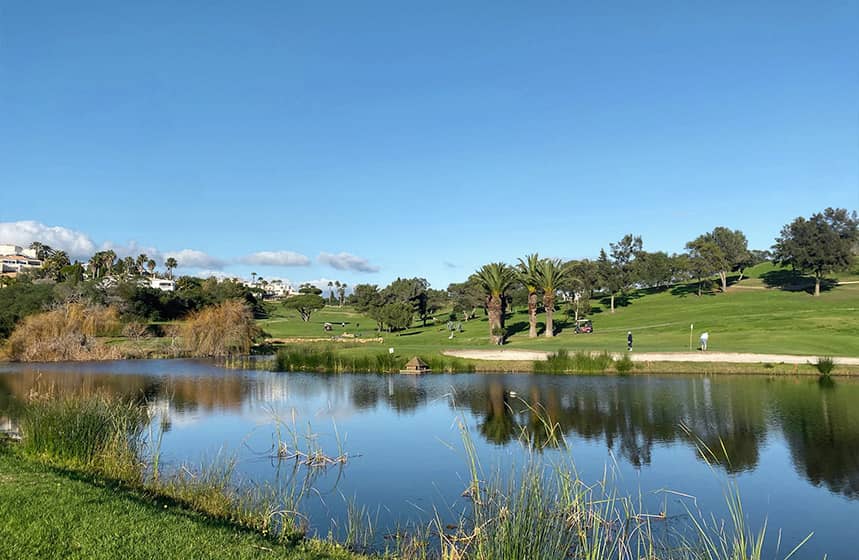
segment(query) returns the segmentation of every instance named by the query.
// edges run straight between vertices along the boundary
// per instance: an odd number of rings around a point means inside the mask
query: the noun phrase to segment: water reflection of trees
[[[859,406],[859,384],[845,380],[832,387],[818,385],[814,379],[770,379],[758,377],[585,377],[474,375],[456,377],[369,375],[260,374],[249,378],[240,373],[213,375],[174,375],[114,374],[99,372],[22,370],[13,374],[0,374],[0,416],[14,421],[21,403],[35,391],[85,395],[105,391],[137,400],[169,404],[170,409],[183,412],[233,410],[288,397],[298,402],[322,398],[334,408],[368,410],[383,407],[408,415],[438,399],[471,412],[478,421],[479,432],[486,441],[501,446],[523,436],[537,449],[557,444],[554,431],[592,441],[600,441],[636,466],[650,464],[654,446],[677,443],[706,446],[729,473],[756,468],[768,430],[782,433],[797,469],[813,483],[851,497],[859,496]]]
[[[792,458],[797,468],[815,485],[825,485],[830,491],[840,493],[853,498],[859,497],[859,408],[859,386],[852,383],[838,382],[836,387],[822,387],[818,391],[812,382],[781,383],[776,389],[775,403],[781,422],[781,430],[789,444]],[[813,393],[816,398],[809,398],[809,393]]]
[[[523,434],[536,448],[556,444],[553,430],[591,440],[604,440],[608,447],[618,452],[635,466],[649,465],[654,444],[679,441],[700,442],[713,450],[716,458],[731,472],[752,468],[757,464],[759,446],[766,432],[764,411],[759,400],[743,388],[730,383],[711,383],[709,379],[683,380],[679,382],[658,378],[636,379],[583,379],[574,384],[558,383],[555,379],[534,377],[526,381],[517,380],[511,385],[501,377],[485,376],[482,390],[466,391],[459,400],[481,419],[480,431],[489,442],[502,445]]]
[[[813,484],[825,484],[830,490],[850,496],[859,495],[859,409],[853,405],[859,398],[859,385],[845,381],[830,389],[820,388],[814,380],[747,378],[586,378],[559,381],[551,377],[519,377],[484,376],[477,381],[479,386],[458,394],[458,403],[467,407],[479,420],[480,433],[491,443],[503,445],[523,434],[537,448],[554,443],[548,430],[554,425],[566,435],[602,441],[634,465],[649,465],[654,444],[681,443],[708,450],[702,454],[720,465],[730,473],[756,468],[768,429],[781,429],[796,465]]]

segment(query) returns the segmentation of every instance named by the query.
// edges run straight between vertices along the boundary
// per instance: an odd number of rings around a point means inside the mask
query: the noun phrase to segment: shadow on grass
[[[699,295],[699,282],[688,282],[690,283],[678,284],[671,288],[671,295],[681,297],[685,297],[690,295],[697,296]],[[717,292],[717,283],[710,280],[705,280],[701,282],[700,291],[700,295],[705,296],[714,296]]]
[[[815,284],[815,278],[802,275],[799,271],[788,269],[775,269],[761,275],[761,279],[767,287],[794,292],[805,292],[813,295]],[[825,278],[821,280],[820,287],[821,292],[833,289],[837,283],[831,279]]]
[[[615,308],[630,306],[634,300],[639,299],[645,296],[647,290],[638,290],[623,294],[619,294],[615,296]],[[611,304],[611,299],[610,295],[599,298],[598,302],[609,309]]]
[[[529,330],[529,323],[524,321],[518,321],[505,326],[509,337],[519,333],[526,332]],[[539,329],[539,322],[538,327]]]

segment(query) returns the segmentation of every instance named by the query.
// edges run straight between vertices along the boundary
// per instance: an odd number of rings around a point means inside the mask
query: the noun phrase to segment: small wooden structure
[[[400,370],[400,374],[422,374],[431,372],[430,366],[422,360],[416,356],[407,362],[404,369]]]

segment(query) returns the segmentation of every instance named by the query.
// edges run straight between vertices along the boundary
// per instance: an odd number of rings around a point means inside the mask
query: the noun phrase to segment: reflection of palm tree
[[[479,427],[481,434],[490,442],[498,445],[502,445],[512,440],[516,430],[516,424],[506,396],[506,391],[503,384],[496,380],[489,382],[488,391],[488,408],[483,422]]]
[[[483,266],[474,276],[485,292],[491,339],[494,344],[502,344],[504,340],[504,313],[506,305],[505,298],[506,293],[513,283],[514,279],[514,270],[504,263],[494,262]]]

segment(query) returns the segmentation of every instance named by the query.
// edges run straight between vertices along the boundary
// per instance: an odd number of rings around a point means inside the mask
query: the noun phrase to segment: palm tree
[[[341,282],[338,292],[340,304],[340,308],[344,305],[345,301],[345,295],[347,287],[347,283],[343,282],[342,284]]]
[[[515,273],[513,269],[504,263],[496,262],[485,265],[473,275],[486,294],[486,303],[490,329],[490,340],[495,344],[504,344],[504,314],[506,303],[505,295],[515,280]]]
[[[149,260],[147,254],[142,253],[137,256],[135,264],[136,264],[138,275],[143,275],[145,272],[145,267],[148,260]]]
[[[334,300],[333,291],[333,287],[334,283],[330,280],[328,283],[329,292],[329,296],[328,301],[329,299],[329,305],[332,305]],[[339,286],[339,282],[338,280],[338,284]]]
[[[173,270],[178,267],[178,263],[176,259],[172,257],[168,257],[164,264],[167,269],[170,279],[173,279]]]
[[[252,278],[252,285],[254,285],[256,284],[256,280],[257,274],[256,272],[252,272],[251,274]]]
[[[519,264],[517,268],[517,276],[519,281],[524,285],[528,292],[529,338],[534,338],[538,336],[537,331],[537,304],[538,302],[537,291],[540,285],[539,271],[540,261],[538,253],[526,255],[525,260],[519,258]]]
[[[39,242],[32,242],[28,248],[32,250],[36,253],[36,258],[40,260],[45,260],[55,253],[54,249],[47,245]]]
[[[146,264],[146,266],[149,271],[150,276],[153,276],[156,267],[156,263],[154,259],[149,259]]]
[[[568,269],[560,259],[543,259],[539,261],[538,274],[539,284],[543,294],[543,301],[546,313],[546,324],[545,337],[554,337],[553,326],[553,317],[556,294],[558,288],[568,274]]]

